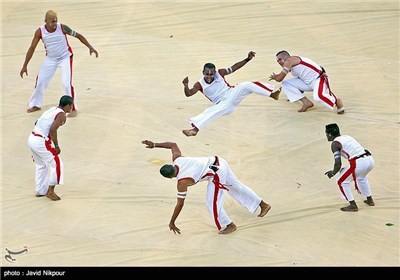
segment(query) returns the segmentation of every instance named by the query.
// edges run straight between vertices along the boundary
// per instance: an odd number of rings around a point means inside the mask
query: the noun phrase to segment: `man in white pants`
[[[183,81],[185,95],[189,97],[200,91],[214,104],[202,113],[190,119],[190,122],[193,128],[182,130],[182,132],[187,136],[195,136],[201,128],[205,126],[212,121],[222,116],[232,113],[244,98],[252,93],[254,93],[273,98],[278,101],[280,90],[273,92],[274,86],[266,83],[256,81],[254,82],[243,82],[235,86],[231,86],[226,82],[224,77],[234,72],[242,67],[254,57],[256,52],[250,51],[247,58],[234,64],[230,68],[216,70],[215,64],[209,63],[205,64],[203,68],[203,77],[194,84],[192,88],[188,87],[189,80],[186,76]]]
[[[71,112],[73,105],[73,100],[71,96],[65,95],[60,98],[59,107],[53,107],[43,113],[40,118],[36,121],[33,131],[29,134],[28,143],[32,156],[36,166],[36,172],[35,176],[36,186],[36,196],[38,197],[45,196],[54,201],[61,199],[54,191],[56,185],[63,184],[63,163],[59,155],[61,151],[59,144],[57,132],[58,128],[66,123],[66,113]]]
[[[31,45],[27,51],[24,63],[20,72],[21,79],[24,73],[28,76],[27,66],[33,55],[37,45],[41,39],[46,50],[46,56],[40,68],[39,73],[36,79],[35,88],[28,104],[27,112],[30,113],[40,110],[43,104],[44,95],[47,88],[58,67],[61,69],[61,75],[64,94],[70,96],[74,99],[74,104],[71,113],[67,116],[72,117],[77,116],[76,103],[76,99],[74,89],[72,85],[72,76],[73,54],[72,49],[69,45],[66,34],[78,38],[83,44],[89,48],[90,56],[93,52],[98,58],[98,52],[94,49],[83,35],[73,30],[66,25],[58,23],[56,11],[48,10],[45,16],[45,24],[36,30]]]
[[[277,53],[276,56],[277,61],[282,67],[282,71],[278,74],[274,73],[270,75],[269,80],[274,80],[278,82],[282,81],[282,87],[290,102],[295,102],[300,100],[303,104],[301,109],[297,112],[305,112],[314,106],[314,104],[303,93],[313,91],[313,97],[314,101],[322,104],[332,110],[336,105],[338,114],[344,114],[345,111],[342,100],[334,95],[330,87],[328,77],[324,69],[315,62],[308,58],[297,56],[292,56],[286,51],[284,50]],[[290,71],[294,78],[284,80],[286,76]]]
[[[372,197],[367,175],[374,168],[374,160],[370,152],[362,147],[354,138],[348,135],[341,135],[338,125],[335,123],[326,125],[325,132],[328,141],[332,141],[331,150],[334,156],[334,165],[333,170],[328,171],[324,174],[331,178],[339,171],[339,177],[336,179],[343,198],[349,201],[349,205],[341,208],[342,211],[351,212],[358,212],[358,207],[355,201],[351,190],[350,183],[354,181],[356,191],[368,198],[363,202],[370,206],[374,206],[375,204]],[[350,162],[346,167],[342,168],[341,157],[346,159]]]
[[[187,192],[188,187],[196,184],[201,181],[208,181],[207,189],[206,202],[209,212],[220,234],[229,234],[236,230],[236,226],[228,216],[223,206],[224,200],[224,192],[225,190],[239,203],[253,213],[260,207],[261,209],[258,217],[262,217],[266,215],[271,208],[271,206],[263,201],[256,193],[247,186],[238,180],[225,159],[216,156],[204,157],[184,157],[176,143],[171,142],[157,143],[147,140],[141,142],[146,145],[146,148],[160,148],[171,149],[173,164],[166,164],[160,168],[161,175],[167,178],[177,178],[177,202],[169,224],[170,231],[180,234],[180,229],[174,224],[183,207]]]

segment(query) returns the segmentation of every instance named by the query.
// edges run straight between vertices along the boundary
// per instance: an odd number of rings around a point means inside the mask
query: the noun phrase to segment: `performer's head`
[[[176,176],[175,175],[176,170],[174,166],[170,164],[164,164],[160,169],[160,174],[164,177],[168,178],[172,178]]]
[[[340,131],[339,127],[336,123],[333,123],[326,125],[325,130],[326,135],[328,139],[328,141],[331,141],[338,136],[340,136]]]

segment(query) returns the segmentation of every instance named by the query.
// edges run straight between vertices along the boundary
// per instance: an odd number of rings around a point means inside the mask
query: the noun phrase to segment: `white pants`
[[[220,182],[226,190],[230,196],[243,206],[248,209],[249,212],[254,213],[259,206],[261,199],[256,193],[247,186],[238,180],[230,168],[227,162],[223,158],[219,158],[219,169],[217,172]],[[208,182],[206,198],[206,203],[210,214],[218,229],[219,230],[223,229],[232,222],[232,221],[227,214],[223,206],[224,202],[224,189],[214,185],[213,178],[211,178]]]
[[[313,91],[313,97],[314,101],[322,104],[328,108],[332,110],[336,104],[336,98],[333,94],[331,95],[328,88],[326,83],[324,80],[325,78],[322,79],[320,78],[316,80],[311,84],[308,84],[299,78],[290,78],[292,79],[287,79],[282,82],[282,87],[290,102],[295,102],[299,100],[304,97],[305,97],[304,92],[308,92]]]
[[[356,160],[355,172],[356,182],[360,193],[366,197],[371,196],[371,191],[368,180],[367,175],[374,167],[374,160],[372,156],[366,156]],[[350,201],[354,200],[354,198],[351,190],[350,183],[354,181],[350,168],[350,164],[340,170],[337,180],[338,185],[342,195],[341,195],[343,199]]]
[[[53,77],[58,67],[61,69],[61,75],[62,83],[64,94],[72,97],[74,101],[73,110],[75,110],[76,105],[76,101],[74,91],[72,84],[72,63],[73,61],[72,56],[65,58],[61,60],[57,60],[50,58],[46,56],[40,68],[39,73],[36,80],[35,88],[31,97],[28,104],[30,108],[34,106],[41,108],[43,104],[44,95],[50,81]]]
[[[220,102],[209,107],[202,113],[190,119],[191,124],[200,130],[201,128],[205,126],[212,121],[224,115],[232,113],[244,98],[252,93],[254,93],[269,97],[273,91],[274,86],[266,83],[256,82],[243,82],[232,88],[228,89],[225,93],[224,98]]]
[[[55,153],[55,149],[51,147],[51,140],[45,140],[45,138],[31,134],[30,133],[28,140],[28,145],[32,154],[32,156],[36,166],[36,172],[35,176],[36,186],[36,195],[44,195],[47,193],[49,186],[53,186],[63,184],[63,163],[60,157]]]

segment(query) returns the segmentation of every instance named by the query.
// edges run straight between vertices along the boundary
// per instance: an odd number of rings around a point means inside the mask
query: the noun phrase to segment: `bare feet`
[[[236,226],[232,221],[230,224],[226,226],[226,228],[220,231],[219,230],[219,234],[229,234],[235,231],[237,227]]]
[[[298,110],[298,112],[306,112],[306,111],[314,106],[313,102],[311,102],[308,98],[304,97],[303,98],[299,100],[302,101],[303,105],[301,109]]]
[[[28,109],[27,108],[27,113],[30,113],[41,110],[42,109],[36,106],[34,106],[32,107]]]
[[[71,111],[71,112],[67,114],[67,117],[76,117],[78,113],[78,111],[76,110],[75,110]]]
[[[47,192],[46,197],[54,201],[61,200],[61,198],[53,192],[54,193],[48,193]]]
[[[260,206],[261,210],[259,215],[258,216],[258,217],[262,217],[266,215],[271,208],[271,206],[263,201],[261,201]]]
[[[196,136],[198,132],[196,129],[193,128],[191,129],[182,130],[183,134],[184,134],[189,137],[192,136]]]
[[[279,98],[279,94],[280,96],[281,90],[282,88],[280,87],[279,89],[274,92],[273,91],[270,95],[270,97],[276,100],[280,99]]]
[[[49,186],[49,188],[46,194],[46,197],[54,201],[60,200],[61,198],[54,192],[55,186]]]
[[[348,206],[340,208],[342,211],[349,212],[356,212],[358,211],[358,207],[353,205],[348,205]]]
[[[344,114],[345,112],[343,101],[339,98],[336,99],[337,113],[340,114]]]
[[[365,203],[370,206],[375,206],[375,204],[373,200],[371,198],[370,200],[368,199],[363,201],[365,202],[363,203]]]

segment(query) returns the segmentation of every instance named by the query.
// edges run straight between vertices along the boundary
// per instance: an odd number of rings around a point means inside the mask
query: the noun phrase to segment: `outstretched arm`
[[[27,66],[33,55],[38,43],[39,43],[41,36],[40,28],[35,31],[35,33],[30,46],[26,54],[25,60],[23,65],[20,71],[20,75],[22,79],[23,77],[24,72],[27,76],[28,75]]]
[[[269,80],[274,80],[278,82],[280,82],[284,79],[291,69],[293,67],[300,63],[300,58],[295,56],[292,56],[285,61],[282,67],[282,69],[280,73],[278,74],[273,73],[269,76]]]
[[[247,58],[244,59],[238,62],[233,65],[228,69],[219,69],[221,70],[220,74],[223,76],[230,74],[243,67],[248,62],[254,58],[256,54],[254,51],[250,51],[248,54]],[[227,71],[232,70],[229,72]]]
[[[341,154],[340,149],[341,151],[341,145],[339,142],[335,141],[333,141],[331,145],[331,149],[334,156],[334,165],[333,170],[332,170],[325,172],[325,176],[326,175],[330,178],[334,176],[340,169],[342,165],[341,160]]]
[[[64,32],[69,35],[78,38],[81,42],[83,44],[89,48],[90,54],[95,53],[97,59],[98,56],[98,53],[91,45],[85,37],[81,34],[73,30],[69,27],[66,25],[62,25],[63,27]]]
[[[182,155],[180,150],[177,144],[173,142],[170,142],[156,143],[152,141],[147,140],[143,140],[142,143],[146,145],[146,148],[150,148],[151,149],[156,148],[160,148],[171,149],[172,155],[172,159],[174,162],[174,160]]]
[[[186,178],[187,179],[182,179],[178,181],[177,186],[177,192],[178,190],[177,197],[177,202],[170,220],[169,225],[170,230],[174,232],[176,235],[176,233],[180,234],[180,230],[175,224],[175,222],[179,215],[184,205],[185,197],[186,199],[187,190],[188,186],[193,185],[194,183],[192,179]]]
[[[175,221],[179,215],[184,205],[184,199],[178,197],[177,200],[176,206],[175,207],[171,218],[169,224],[170,231],[173,231],[176,235],[176,233],[180,234],[180,229],[175,225]]]

